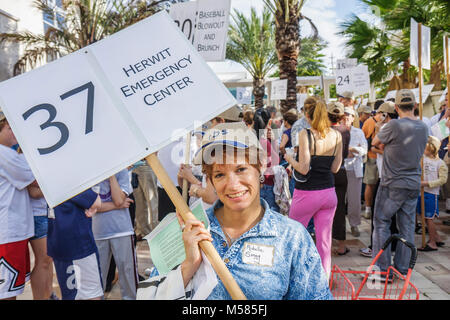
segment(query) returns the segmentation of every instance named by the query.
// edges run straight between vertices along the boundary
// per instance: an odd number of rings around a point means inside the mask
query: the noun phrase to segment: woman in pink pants
[[[314,222],[316,237],[316,246],[321,257],[324,270],[330,276],[331,262],[332,225],[337,203],[337,199],[334,187],[334,178],[333,174],[339,171],[342,161],[342,138],[339,132],[331,129],[326,106],[324,102],[318,98],[309,97],[304,104],[305,117],[311,125],[311,129],[304,129],[299,134],[299,151],[295,159],[286,153],[285,158],[293,168],[296,182],[289,217],[300,222],[306,227],[310,219],[314,217]],[[329,108],[344,108],[342,104],[336,102]]]

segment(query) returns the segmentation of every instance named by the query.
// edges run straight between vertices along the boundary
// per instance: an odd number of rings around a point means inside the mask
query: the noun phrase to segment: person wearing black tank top
[[[289,213],[289,217],[300,222],[306,227],[311,218],[314,218],[314,224],[316,233],[316,246],[321,257],[322,264],[328,276],[330,276],[331,262],[332,225],[337,203],[337,199],[334,184],[334,173],[338,172],[342,162],[342,136],[336,131],[331,129],[325,104],[320,98],[310,97],[304,103],[305,115],[312,128],[303,130],[299,133],[299,150],[297,160],[286,154],[284,159],[293,166],[296,184]]]
[[[344,160],[347,159],[350,140],[350,130],[340,122],[344,119],[345,113],[345,109],[343,104],[339,102],[332,102],[328,104],[328,116],[330,120],[332,128],[340,133],[342,137],[342,163],[338,172],[334,174],[335,188],[338,201],[337,207],[333,222],[332,238],[337,240],[338,246],[335,251],[337,255],[346,255],[349,251],[345,244],[346,236],[346,222],[345,218],[347,213],[346,199],[347,183],[347,176],[344,164]]]

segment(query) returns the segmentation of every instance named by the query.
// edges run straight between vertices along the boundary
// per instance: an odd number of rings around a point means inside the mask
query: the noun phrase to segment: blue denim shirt
[[[261,221],[235,241],[229,248],[227,244],[226,238],[213,211],[224,205],[218,200],[207,212],[210,223],[210,230],[213,240],[213,244],[216,249],[247,298],[253,300],[297,300],[334,299],[329,289],[327,278],[322,266],[320,257],[312,239],[302,224],[296,221],[271,210],[265,201],[261,200],[265,212]],[[245,263],[243,255],[246,243],[262,248],[273,248],[273,261],[271,266]],[[220,279],[218,279],[218,283],[207,300],[223,300],[231,298]]]

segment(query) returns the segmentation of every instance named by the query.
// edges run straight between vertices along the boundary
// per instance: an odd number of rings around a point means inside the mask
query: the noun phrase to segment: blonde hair
[[[305,100],[304,105],[304,111],[307,115],[310,120],[311,127],[318,132],[323,139],[329,131],[331,124],[328,115],[327,109],[325,103],[320,99],[316,97],[310,97]]]

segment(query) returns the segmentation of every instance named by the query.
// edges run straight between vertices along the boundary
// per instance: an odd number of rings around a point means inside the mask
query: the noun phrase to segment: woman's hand
[[[195,273],[198,269],[202,261],[202,257],[200,251],[199,242],[206,240],[212,242],[212,238],[209,232],[205,228],[202,222],[198,220],[188,220],[183,223],[183,220],[177,211],[177,217],[181,227],[182,227],[182,235],[183,241],[185,246],[186,258],[181,265],[181,269],[185,288],[189,282],[192,278]]]
[[[284,159],[290,164],[292,164],[293,159],[294,160],[291,155],[290,155],[287,153],[284,154]]]
[[[190,166],[185,164],[181,164],[180,167],[178,174],[178,177],[182,179],[185,179],[189,181],[193,174],[192,175],[192,170]]]
[[[189,196],[192,197],[200,198],[201,197],[198,193],[198,192],[201,188],[201,186],[197,184],[192,184],[190,187],[189,192]]]

